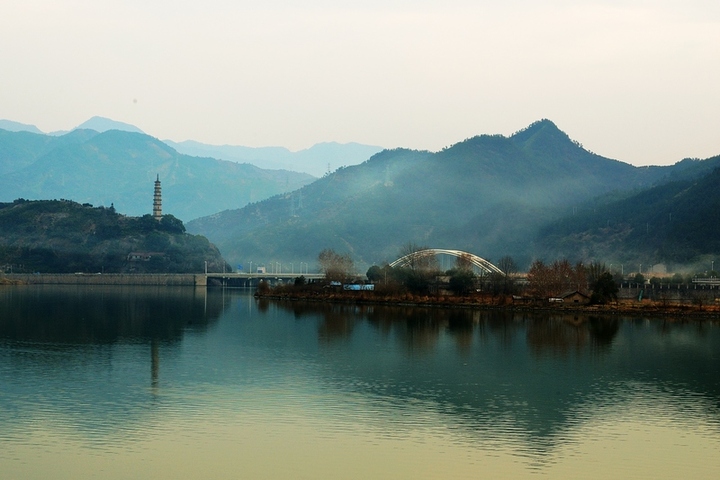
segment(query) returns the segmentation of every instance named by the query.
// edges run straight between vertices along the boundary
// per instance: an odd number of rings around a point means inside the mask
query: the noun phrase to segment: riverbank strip
[[[77,274],[5,274],[0,277],[0,284],[9,284],[14,285],[23,284],[32,285],[36,284],[61,285],[137,285],[160,286],[207,286],[206,275],[202,274],[101,274],[75,273]]]
[[[358,305],[473,309],[486,310],[496,310],[516,312],[548,312],[562,314],[651,316],[673,317],[712,320],[720,320],[720,305],[665,304],[649,300],[620,300],[612,303],[597,305],[586,305],[536,302],[530,303],[516,303],[511,296],[482,297],[426,296],[408,294],[400,297],[376,295],[367,292],[299,293],[276,293],[272,292],[256,293],[256,298],[280,301],[296,301],[319,302]]]

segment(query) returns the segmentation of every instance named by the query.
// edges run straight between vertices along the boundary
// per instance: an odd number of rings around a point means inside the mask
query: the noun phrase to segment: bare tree
[[[457,257],[456,256],[455,265],[455,269],[461,271],[472,271],[473,267],[472,258],[470,254],[464,253]]]
[[[541,260],[535,260],[531,265],[528,271],[527,276],[530,291],[535,295],[539,297],[545,297],[549,296],[551,288],[550,268],[544,264]]]
[[[605,264],[600,262],[592,262],[587,268],[587,272],[588,280],[591,284],[595,283],[601,276],[604,273],[609,271]]]
[[[499,261],[497,267],[505,274],[499,280],[502,284],[502,292],[505,294],[513,293],[515,289],[515,274],[517,273],[518,269],[516,264],[511,256],[504,256]]]
[[[518,269],[516,264],[511,256],[503,256],[499,261],[497,266],[506,276],[510,276],[516,274]]]
[[[342,255],[337,253],[332,249],[323,249],[318,256],[318,261],[321,271],[324,273],[327,280],[342,281],[350,277],[353,272],[354,267],[354,263],[349,254]]]
[[[527,276],[530,288],[535,295],[548,297],[553,296],[557,296],[567,291],[576,290],[585,291],[587,282],[586,280],[585,267],[581,264],[577,264],[574,268],[567,259],[562,260],[557,260],[548,266],[539,260],[534,261],[530,268]]]
[[[435,255],[424,251],[430,247],[424,246],[419,246],[413,242],[409,242],[401,247],[400,257],[408,257],[407,267],[414,271],[439,271],[439,264]]]

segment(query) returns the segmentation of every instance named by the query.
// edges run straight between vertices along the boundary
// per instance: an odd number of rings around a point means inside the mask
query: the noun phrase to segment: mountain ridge
[[[564,217],[543,227],[538,233],[538,249],[549,257],[573,251],[582,256],[599,256],[617,264],[634,262],[649,265],[656,263],[691,263],[720,251],[720,183],[720,155],[705,160],[715,167],[705,175],[693,178],[681,178],[655,186],[618,200],[589,204],[571,216]]]
[[[356,142],[340,143],[331,141],[318,143],[308,148],[296,151],[291,151],[284,147],[250,147],[235,145],[212,145],[193,140],[178,142],[167,139],[162,141],[178,152],[185,155],[231,161],[238,163],[248,163],[264,169],[293,171],[320,177],[341,166],[354,165],[360,163],[379,151],[383,147],[361,144]],[[94,116],[70,130],[61,130],[45,133],[35,126],[9,120],[0,120],[0,130],[15,132],[25,131],[36,134],[60,137],[78,130],[92,130],[98,133],[103,133],[110,130],[116,130],[134,133],[146,133],[135,125],[100,116]]]
[[[181,153],[197,156],[209,156],[220,159],[253,164],[262,168],[273,169],[282,169],[307,173],[317,177],[321,177],[338,167],[358,164],[366,160],[374,154],[382,150],[379,146],[365,145],[355,142],[344,143],[332,142],[322,142],[314,145],[309,148],[293,152],[284,147],[250,147],[231,145],[212,145],[190,140],[182,142],[174,142],[170,140],[163,141]]]
[[[75,130],[59,137],[19,132],[15,133],[0,131],[0,201],[11,201],[18,198],[41,199],[71,199],[84,203],[108,206],[112,203],[119,209],[133,215],[147,213],[151,210],[153,181],[159,174],[163,183],[164,207],[179,218],[191,219],[266,198],[278,193],[295,189],[313,180],[312,176],[295,172],[263,170],[253,165],[182,155],[157,139],[144,134],[114,130],[99,133],[92,130]]]
[[[359,264],[368,265],[394,260],[401,246],[407,242],[438,247],[468,250],[488,259],[512,254],[526,264],[533,256],[533,242],[540,227],[600,195],[641,190],[668,179],[674,172],[696,168],[695,175],[709,169],[708,163],[652,168],[637,167],[589,152],[547,120],[541,120],[511,136],[481,135],[457,143],[438,152],[398,149],[382,151],[361,164],[340,169],[298,190],[247,206],[190,222],[187,229],[209,237],[232,262],[245,263],[252,259],[312,261],[319,250],[327,247],[352,254]]]

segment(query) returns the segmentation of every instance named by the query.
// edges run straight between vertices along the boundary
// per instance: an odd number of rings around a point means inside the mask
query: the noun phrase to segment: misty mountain
[[[140,129],[133,125],[98,116],[94,116],[71,130],[93,130],[100,133],[110,130],[118,130],[139,133],[145,133]],[[41,130],[34,125],[25,124],[9,120],[4,120],[0,119],[0,129],[12,132],[19,132],[23,131],[38,134],[45,134]],[[65,130],[61,130],[47,133],[48,135],[59,136],[67,134],[69,131]]]
[[[541,227],[560,218],[598,195],[626,196],[693,170],[698,174],[706,162],[683,162],[671,167],[640,168],[588,152],[548,120],[542,120],[509,137],[483,135],[468,139],[436,153],[399,149],[380,152],[360,165],[340,169],[298,190],[238,209],[195,220],[187,225],[189,231],[203,234],[216,244],[231,263],[315,262],[318,252],[324,248],[350,253],[360,267],[397,259],[401,246],[409,242],[433,247],[465,250],[492,260],[511,254],[521,263],[528,263],[534,255],[534,239]]]
[[[257,148],[240,146],[224,145],[220,146],[204,144],[194,141],[175,142],[168,140],[163,141],[183,154],[198,156],[203,156],[244,163],[249,163],[265,169],[282,169],[307,173],[319,177],[340,167],[359,164],[383,149],[381,147],[351,143],[342,144],[334,142],[330,142],[317,144],[308,149],[293,152],[283,147],[261,147]]]
[[[140,215],[151,212],[154,179],[159,175],[163,189],[163,213],[171,214],[182,220],[195,218],[231,208],[237,208],[282,192],[292,191],[312,181],[311,175],[279,170],[264,170],[252,165],[183,155],[155,138],[139,133],[111,130],[102,133],[92,130],[79,129],[58,137],[22,132],[0,131],[0,201],[12,201],[18,198],[35,199],[66,199],[108,207],[112,204],[119,210],[129,215]]]
[[[657,263],[689,263],[700,259],[704,256],[715,258],[720,249],[720,155],[702,162],[717,168],[698,177],[675,181],[653,187],[620,200],[610,201],[599,199],[576,210],[574,214],[551,223],[540,230],[537,243],[539,252],[548,257],[565,256],[575,260],[602,259],[607,262],[651,265]]]
[[[263,169],[274,170],[286,170],[305,173],[320,177],[340,167],[359,164],[381,150],[381,147],[352,143],[341,144],[334,142],[319,143],[310,148],[294,152],[282,147],[250,147],[227,145],[210,145],[191,140],[180,142],[166,140],[162,141],[181,154],[251,164]],[[92,130],[99,133],[114,130],[137,133],[145,133],[139,128],[130,124],[99,116],[94,116],[71,130],[61,130],[47,133],[47,135],[59,137],[78,130]],[[38,134],[44,134],[35,126],[7,120],[0,120],[0,129],[12,132],[23,131]]]
[[[20,170],[31,165],[38,159],[56,149],[63,148],[71,148],[86,141],[95,136],[98,132],[87,130],[76,130],[60,137],[56,137],[24,131],[14,132],[0,129],[0,175]]]
[[[143,134],[144,132],[136,126],[126,123],[113,120],[108,118],[97,116],[93,116],[93,117],[74,128],[73,130],[80,130],[84,129],[91,130],[101,133],[111,130],[116,130]]]
[[[12,132],[19,132],[23,131],[39,134],[43,133],[34,125],[31,125],[4,119],[0,119],[0,129]]]

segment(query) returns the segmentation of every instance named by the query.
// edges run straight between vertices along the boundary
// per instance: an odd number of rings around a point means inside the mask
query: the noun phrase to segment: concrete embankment
[[[30,284],[82,285],[137,285],[160,286],[206,286],[206,276],[202,274],[7,274],[2,276],[13,283]]]

